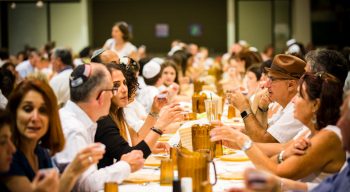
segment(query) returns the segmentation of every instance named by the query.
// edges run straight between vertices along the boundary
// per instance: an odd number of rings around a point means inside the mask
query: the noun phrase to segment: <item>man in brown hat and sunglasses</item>
[[[303,127],[302,123],[294,118],[293,113],[294,109],[294,105],[292,102],[292,98],[297,94],[298,80],[304,74],[305,70],[304,70],[306,63],[297,57],[290,55],[280,54],[275,56],[271,68],[265,68],[268,72],[268,79],[265,85],[268,91],[268,96],[270,101],[278,103],[283,109],[274,114],[269,120],[267,127],[263,125],[257,120],[256,115],[258,115],[265,118],[267,123],[267,117],[268,105],[264,106],[259,106],[255,116],[252,112],[248,99],[244,97],[241,93],[236,92],[231,95],[231,101],[236,108],[240,111],[245,124],[245,133],[251,137],[255,142],[274,142],[285,143],[292,139]]]

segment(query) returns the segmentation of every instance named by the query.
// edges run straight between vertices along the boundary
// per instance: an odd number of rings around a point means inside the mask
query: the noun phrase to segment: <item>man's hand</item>
[[[249,108],[250,110],[250,106],[248,98],[243,95],[240,90],[236,90],[232,92],[234,93],[230,93],[229,97],[230,99],[230,103],[235,107],[241,112],[244,110]]]
[[[129,164],[131,168],[131,172],[134,172],[142,168],[144,164],[143,153],[142,151],[138,150],[134,150],[129,153],[123,155],[121,158],[122,161],[127,161],[125,162],[129,163]]]

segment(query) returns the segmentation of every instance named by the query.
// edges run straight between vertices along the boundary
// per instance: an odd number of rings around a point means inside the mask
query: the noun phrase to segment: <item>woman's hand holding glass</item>
[[[69,170],[75,176],[79,176],[85,171],[92,165],[98,163],[101,158],[102,160],[103,155],[105,152],[105,145],[104,145],[100,143],[93,143],[88,146],[80,151],[81,152],[78,152],[74,159],[69,165],[66,170],[67,171]]]
[[[212,130],[210,131],[211,141],[213,142],[222,140],[224,145],[230,148],[239,149],[241,149],[243,146],[246,140],[250,138],[241,132],[228,126],[217,126]]]
[[[180,104],[171,104],[162,108],[158,119],[154,127],[155,127],[162,130],[164,134],[165,133],[168,133],[168,130],[166,128],[169,124],[174,122],[181,121],[183,118],[183,109],[178,105]]]
[[[164,91],[161,92],[161,93],[154,97],[153,103],[152,104],[151,111],[152,113],[156,113],[159,114],[160,110],[166,105],[168,104],[168,91],[166,90]]]

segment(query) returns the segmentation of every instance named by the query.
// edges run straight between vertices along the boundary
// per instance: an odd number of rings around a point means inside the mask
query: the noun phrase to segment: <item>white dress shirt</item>
[[[147,113],[149,113],[151,109],[151,107],[153,103],[154,97],[160,93],[159,89],[157,87],[153,86],[147,86],[141,90],[139,96],[138,94],[137,99],[145,108]]]
[[[126,121],[129,126],[136,132],[138,132],[143,125],[147,116],[148,115],[144,106],[135,99],[125,107],[123,108],[125,116]]]
[[[26,78],[29,74],[34,73],[34,68],[30,62],[29,60],[26,60],[22,62],[17,65],[15,69],[19,74],[22,79]]]
[[[56,160],[58,164],[66,164],[72,161],[80,150],[86,147],[90,144],[94,143],[94,138],[96,131],[97,127],[97,123],[92,121],[84,111],[76,104],[69,100],[63,108],[59,110],[63,131],[65,136],[66,142],[64,150],[59,153],[55,155]],[[131,171],[130,165],[124,161],[120,161],[112,165],[101,169],[97,169],[97,165],[94,165],[84,172],[77,182],[74,188],[74,191],[94,191],[103,190],[105,181],[106,182],[112,181],[120,183],[127,177],[128,177]]]
[[[69,78],[73,70],[72,68],[68,68],[58,73],[54,76],[52,78],[49,83],[55,94],[57,98],[58,104],[59,105],[64,104],[70,99],[70,95]]]
[[[269,120],[269,126],[267,130],[267,132],[271,134],[277,141],[281,143],[285,143],[294,138],[300,130],[302,130],[303,125],[299,120],[295,119],[293,114],[294,112],[294,102],[293,104],[291,100],[285,108],[280,111],[276,112]]]

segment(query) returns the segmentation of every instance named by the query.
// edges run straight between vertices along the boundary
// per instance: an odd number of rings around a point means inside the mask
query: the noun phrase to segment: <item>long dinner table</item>
[[[232,187],[243,188],[244,186],[244,182],[242,176],[245,169],[249,167],[254,167],[250,160],[238,161],[230,161],[222,160],[219,158],[215,158],[214,161],[216,167],[217,175],[217,183],[213,187],[213,192],[221,192],[227,189]],[[144,192],[172,192],[172,186],[168,185],[162,186],[159,181],[150,182],[146,180],[143,182],[124,182],[121,184],[119,184],[119,192],[141,191]],[[157,166],[147,166],[147,163],[144,168],[132,174],[146,175],[160,176],[160,168]],[[215,178],[213,166],[210,163],[210,181],[214,183]],[[244,155],[242,151],[236,151],[235,153],[239,155]]]

